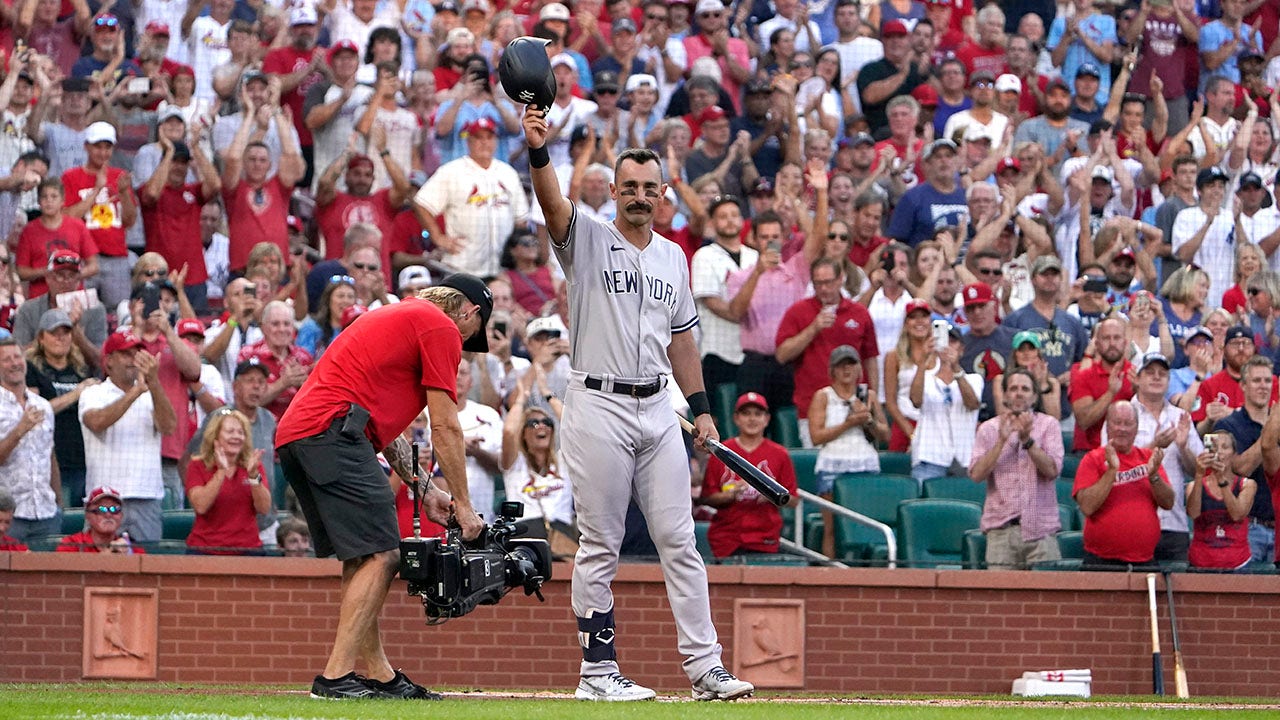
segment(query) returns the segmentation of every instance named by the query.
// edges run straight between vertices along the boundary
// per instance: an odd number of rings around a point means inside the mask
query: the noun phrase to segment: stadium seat
[[[717,427],[723,439],[728,439],[737,435],[737,429],[732,420],[736,400],[739,394],[736,383],[725,383],[717,386],[712,399],[713,407],[713,413],[716,419]]]
[[[986,569],[985,554],[987,536],[979,529],[973,529],[965,532],[964,537],[964,567],[970,569]]]
[[[709,543],[708,534],[710,525],[710,521],[697,521],[695,524],[695,538],[698,551],[706,563],[714,561],[714,556]]]
[[[273,505],[276,510],[287,510],[287,504],[289,485],[286,479],[279,463],[274,463],[274,472],[271,487],[269,488],[272,496]]]
[[[1056,480],[1057,503],[1061,504],[1070,505],[1076,505],[1075,501],[1072,496],[1073,480],[1061,477]]]
[[[1070,505],[1060,504],[1058,505],[1060,525],[1060,531],[1071,531],[1079,529],[1075,525],[1076,521],[1074,504]]]
[[[922,497],[932,499],[949,499],[964,500],[977,503],[981,505],[985,502],[986,492],[986,483],[977,483],[966,477],[947,476],[925,480]]]
[[[195,515],[194,510],[164,510],[163,515],[162,539],[186,541],[194,525]]]
[[[1072,450],[1074,441],[1074,430],[1063,430],[1061,434],[1062,436],[1064,450],[1069,454]]]
[[[85,513],[84,508],[68,508],[63,510],[61,530],[63,535],[68,535],[80,532],[84,529],[85,523]]]
[[[794,405],[775,409],[772,414],[772,420],[768,429],[768,433],[771,439],[787,448],[797,448],[801,446],[799,431],[799,422],[797,412]]]
[[[910,476],[911,472],[911,461],[909,453],[882,452],[880,455],[880,472],[883,474],[893,475]]]
[[[893,527],[898,521],[897,509],[900,501],[917,499],[919,494],[917,480],[906,476],[885,474],[846,474],[837,478],[834,485],[834,500],[842,506]],[[835,517],[835,546],[836,559],[857,564],[867,564],[884,555],[885,541],[881,532],[847,519]]]
[[[810,492],[816,492],[816,479],[814,468],[819,450],[815,448],[793,448],[788,451],[794,466],[798,488]],[[794,538],[794,526],[795,508],[785,507],[780,509],[784,524],[782,536],[788,539]],[[821,522],[820,511],[808,505],[805,509],[806,515],[806,528],[813,526],[813,518],[817,518],[819,527]],[[806,541],[806,547],[810,547]]]
[[[777,553],[754,553],[730,556],[719,560],[719,564],[728,565],[773,566],[808,566],[809,562],[806,558],[784,552]]]
[[[1064,559],[1079,559],[1083,558],[1084,549],[1083,546],[1083,533],[1079,531],[1066,531],[1060,532],[1056,535],[1061,556]]]
[[[1069,451],[1064,455],[1061,478],[1074,479],[1079,464],[1082,457],[1077,454],[1073,454]]]
[[[901,553],[905,566],[916,567],[962,566],[964,562],[965,538],[966,531],[978,528],[981,516],[981,506],[976,503],[960,500],[938,499],[919,499],[901,502],[898,508],[898,529],[902,544]]]

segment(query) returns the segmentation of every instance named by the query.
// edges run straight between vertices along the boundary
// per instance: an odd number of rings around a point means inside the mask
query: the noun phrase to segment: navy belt
[[[648,384],[633,384],[614,381],[610,392],[617,394],[624,395],[636,398],[646,398],[657,394],[662,388],[662,380],[660,378]],[[599,391],[603,390],[605,383],[600,377],[587,376],[583,382],[586,388]]]

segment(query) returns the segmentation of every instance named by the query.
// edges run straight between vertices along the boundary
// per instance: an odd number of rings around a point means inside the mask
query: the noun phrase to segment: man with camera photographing
[[[458,417],[457,374],[463,351],[487,352],[486,328],[493,300],[481,279],[456,273],[414,297],[361,317],[336,337],[282,417],[275,437],[283,473],[296,493],[312,533],[317,557],[336,555],[343,564],[343,584],[336,638],[327,664],[310,689],[314,698],[390,698],[439,699],[392,667],[381,645],[378,616],[399,566],[399,536],[394,493],[376,458],[380,448],[400,478],[412,478],[410,445],[400,434],[426,406],[431,417],[433,446],[453,500],[428,482],[424,505],[428,519],[444,524],[456,516],[463,540],[474,540],[485,528],[470,504],[463,433]],[[357,659],[366,665],[366,677],[354,673]]]
[[[227,284],[224,295],[226,310],[221,320],[215,321],[206,333],[204,344],[201,354],[204,360],[214,365],[222,375],[225,386],[230,386],[234,378],[237,361],[241,349],[262,340],[263,334],[260,325],[263,304],[258,300],[256,284],[244,278],[238,278]]]

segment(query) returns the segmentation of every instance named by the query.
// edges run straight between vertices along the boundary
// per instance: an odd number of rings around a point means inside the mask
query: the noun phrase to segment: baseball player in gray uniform
[[[666,189],[658,156],[649,150],[629,149],[619,155],[610,189],[619,211],[610,224],[586,217],[562,194],[545,146],[549,128],[542,111],[526,108],[523,123],[529,147],[533,188],[545,215],[551,243],[568,280],[572,367],[560,434],[562,460],[571,480],[581,538],[572,580],[572,599],[583,655],[577,699],[621,701],[654,699],[654,691],[633,682],[619,671],[615,642],[614,601],[610,586],[616,572],[629,502],[634,496],[659,553],[678,633],[678,645],[696,700],[733,699],[751,694],[755,687],[725,671],[710,610],[705,567],[695,546],[687,457],[681,433],[667,396],[664,377],[670,372],[687,395],[695,418],[696,444],[718,436],[703,387],[699,351],[691,331],[698,323],[684,255],[678,246],[652,231],[654,210]]]

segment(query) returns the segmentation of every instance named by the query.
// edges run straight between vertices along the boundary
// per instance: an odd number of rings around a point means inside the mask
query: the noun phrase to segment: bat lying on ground
[[[790,493],[775,480],[717,441],[707,439],[706,444],[708,451],[722,462],[727,467],[774,505],[780,507],[787,505],[790,500]],[[682,428],[692,436],[695,436],[695,428],[687,419],[677,413]]]

